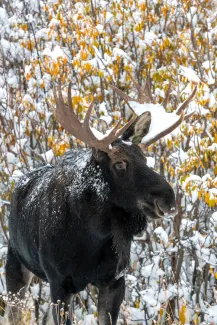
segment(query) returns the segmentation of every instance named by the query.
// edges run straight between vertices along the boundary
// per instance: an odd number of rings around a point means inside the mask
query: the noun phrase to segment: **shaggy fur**
[[[145,229],[147,218],[158,218],[156,203],[165,212],[170,212],[175,206],[175,199],[173,190],[165,179],[146,166],[146,158],[138,145],[127,143],[121,139],[112,144],[113,148],[110,154],[94,150],[73,150],[65,155],[56,166],[44,166],[26,175],[17,184],[14,192],[9,221],[10,243],[6,268],[7,290],[16,293],[21,289],[23,293],[28,287],[30,275],[28,277],[26,269],[50,284],[52,302],[64,301],[66,312],[72,295],[82,290],[90,283],[98,287],[99,291],[98,313],[100,325],[116,324],[120,305],[124,297],[125,285],[123,271],[128,267],[130,254],[130,247],[133,236]],[[57,316],[53,311],[54,323],[58,324]],[[67,325],[72,324],[68,319]],[[18,325],[19,321],[12,324]]]

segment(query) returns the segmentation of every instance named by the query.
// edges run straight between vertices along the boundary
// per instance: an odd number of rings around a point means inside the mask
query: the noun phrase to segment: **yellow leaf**
[[[193,324],[196,325],[200,323],[198,315],[196,314],[193,320]]]
[[[80,103],[81,101],[82,103],[82,98],[79,96],[74,96],[72,99],[73,104],[74,106]]]
[[[137,298],[135,302],[135,308],[137,308],[137,310],[140,306],[140,302],[138,298]]]
[[[209,271],[210,274],[213,274],[213,268],[210,268]]]
[[[92,65],[88,62],[86,63],[85,63],[84,67],[87,72],[90,72],[92,69]]]
[[[45,85],[44,86],[44,82],[41,82],[40,84],[40,88],[43,89]]]
[[[140,32],[143,28],[143,23],[140,23],[136,25],[135,30],[135,31]]]
[[[164,309],[162,307],[159,312],[161,318],[162,318],[164,313]]]
[[[98,73],[98,75],[99,77],[103,77],[103,71],[99,70]]]
[[[80,56],[81,60],[86,60],[88,57],[88,52],[86,50],[82,50],[80,53]]]
[[[182,306],[179,312],[179,319],[182,325],[183,324],[184,325],[186,321],[186,312],[187,308],[186,305],[182,305]]]
[[[199,190],[198,193],[198,198],[201,199],[202,195],[202,190]]]

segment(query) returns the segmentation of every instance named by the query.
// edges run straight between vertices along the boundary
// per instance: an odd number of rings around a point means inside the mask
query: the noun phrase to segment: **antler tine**
[[[56,104],[57,102],[59,106],[60,104],[61,106],[61,103],[59,97],[58,98],[56,88],[54,85],[53,92]]]
[[[129,73],[131,80],[132,78],[133,83],[136,88],[138,92],[138,94],[141,90],[141,86],[139,84],[128,70],[128,75]]]
[[[68,87],[68,107],[72,114],[73,116],[74,114],[74,118],[78,120],[76,115],[73,109],[72,104],[71,88],[72,83],[70,80]],[[61,95],[62,97],[62,93],[61,91]]]
[[[94,105],[96,101],[95,97],[94,100],[93,100],[88,108],[88,110],[87,110],[85,118],[83,123],[84,127],[89,127],[89,122],[92,110]]]
[[[133,117],[132,119],[125,124],[122,128],[118,130],[119,127],[122,121],[122,119],[119,120],[117,124],[108,135],[103,138],[104,139],[99,140],[95,137],[88,125],[88,132],[91,138],[91,142],[88,143],[92,146],[105,152],[109,153],[110,151],[109,145],[114,142],[117,138],[123,134],[125,130],[129,128],[131,124],[135,121],[136,117]]]
[[[134,101],[134,99],[133,99],[128,95],[121,90],[115,86],[110,84],[109,87],[113,89],[118,95],[128,103],[128,101]]]
[[[143,103],[145,103],[146,96],[144,96],[144,90],[138,83],[135,79],[130,72],[128,72],[133,82],[134,86],[135,86],[138,93],[138,99],[137,97],[136,101],[142,104]]]
[[[125,131],[126,130],[133,124],[137,117],[136,115],[135,117],[131,118],[123,127],[118,130],[118,128],[120,125],[122,121],[122,119],[119,120],[117,124],[108,135],[101,140],[102,143],[103,141],[106,148],[107,146],[107,150],[103,150],[106,151],[108,154],[109,152],[109,147],[108,149],[109,144],[110,144],[120,137]]]
[[[58,97],[57,94],[55,86],[53,92],[54,93],[54,97],[56,102],[56,117],[58,122],[63,126],[66,131],[76,136],[76,130],[78,130],[81,124],[81,123],[78,119],[72,107],[71,92],[71,83],[69,83],[68,90],[68,105],[65,104],[64,101],[62,94],[61,87],[61,82],[59,79],[58,84]]]
[[[155,137],[144,143],[146,146],[150,146],[150,145],[166,135],[170,133],[175,129],[183,122],[184,118],[184,112],[182,111],[179,118],[176,123],[175,123],[171,126],[165,130],[155,136]]]
[[[128,129],[131,125],[136,120],[137,116],[135,116],[129,120],[122,128],[118,129],[122,121],[122,119],[120,119],[116,126],[115,126],[109,134],[109,135],[114,136],[115,140],[116,139],[124,133],[124,131]]]
[[[135,121],[137,117],[138,116],[135,116],[129,120],[121,129],[117,130],[116,134],[117,136],[118,137],[124,133]]]
[[[147,78],[145,85],[144,86],[140,86],[138,82],[135,79],[129,71],[128,74],[129,74],[131,79],[132,79],[133,83],[136,88],[138,92],[138,99],[137,97],[136,101],[141,104],[147,103],[151,103],[153,102],[151,96],[149,92],[150,90],[150,85]]]
[[[149,93],[149,89],[147,89],[149,86],[147,82],[147,80],[145,86],[140,86],[130,72],[128,72],[138,93],[138,97],[136,100],[131,98],[131,97],[118,88],[112,85],[109,86],[120,96],[120,97],[124,99],[132,111],[132,109],[128,102],[130,101],[134,101],[139,103],[141,104],[148,103],[152,103],[153,101],[150,94]]]
[[[183,103],[176,111],[176,114],[180,115],[182,110],[183,112],[184,110],[189,104],[195,95],[197,91],[197,85],[196,85],[192,93],[191,94]]]
[[[58,95],[61,102],[64,103],[64,100],[62,95],[61,86],[61,81],[59,78],[58,83]]]
[[[185,114],[184,117],[184,121],[188,120],[194,113],[195,112],[190,112],[192,113]]]
[[[120,125],[121,125],[122,119],[119,119],[118,123],[116,125],[111,131],[108,136],[110,135],[110,137],[115,136],[116,136],[116,133]]]
[[[53,91],[56,104],[56,109],[55,111],[56,117],[60,124],[62,124],[64,120],[63,115],[66,115],[65,107],[61,105],[63,104],[62,103],[58,95],[57,94],[56,88],[55,85]],[[61,110],[63,110],[62,114],[61,111]],[[63,117],[63,121],[62,119]]]

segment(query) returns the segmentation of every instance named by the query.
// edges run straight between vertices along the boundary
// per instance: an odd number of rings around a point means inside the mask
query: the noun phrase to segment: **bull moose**
[[[166,214],[174,213],[176,207],[174,191],[164,178],[147,166],[146,158],[140,147],[141,140],[148,134],[151,123],[151,112],[147,111],[139,116],[132,114],[132,118],[121,128],[121,119],[110,132],[102,138],[97,137],[95,132],[90,126],[90,117],[94,102],[90,104],[83,122],[78,119],[72,107],[71,83],[68,88],[68,105],[64,102],[60,81],[58,89],[54,88],[54,96],[56,104],[56,117],[65,130],[88,145],[90,149],[71,150],[65,154],[55,166],[47,165],[30,172],[20,178],[15,188],[12,200],[9,222],[9,232],[10,236],[6,267],[6,276],[7,290],[14,294],[19,293],[21,300],[28,289],[33,275],[45,281],[49,282],[52,302],[62,301],[66,315],[65,324],[70,325],[72,321],[70,310],[70,302],[72,295],[84,290],[88,284],[95,285],[99,289],[98,302],[98,317],[100,325],[116,325],[120,307],[124,297],[125,287],[124,271],[129,264],[131,242],[134,236],[146,228],[147,218],[153,219],[162,218]],[[176,121],[168,128],[152,137],[146,145],[149,145],[173,130],[185,119],[190,116],[184,114],[184,110],[196,93],[196,87],[189,97],[176,111],[178,115]],[[20,313],[17,307],[13,306],[10,310],[8,317],[10,325],[20,325]],[[139,94],[135,101],[142,103],[147,101],[147,89],[141,86],[133,79]],[[47,324],[50,314],[54,325],[60,324],[60,316],[53,307],[52,312],[45,315],[43,324]],[[128,103],[134,100],[114,86],[110,87]]]

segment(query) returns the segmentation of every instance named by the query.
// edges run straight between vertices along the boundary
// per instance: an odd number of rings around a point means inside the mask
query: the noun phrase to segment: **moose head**
[[[175,113],[165,113],[168,117],[173,116],[172,121],[169,126],[167,125],[156,132],[150,137],[149,134],[151,129],[152,117],[151,111],[146,109],[140,116],[137,116],[131,106],[140,105],[144,108],[144,104],[153,102],[150,92],[150,88],[148,83],[143,87],[138,84],[132,76],[131,77],[138,92],[138,99],[133,99],[118,88],[112,85],[109,86],[120,96],[124,99],[131,109],[132,113],[132,118],[125,125],[120,128],[122,122],[121,118],[114,128],[106,135],[101,138],[96,137],[94,130],[90,126],[90,117],[95,101],[90,104],[83,122],[79,121],[72,107],[71,88],[71,82],[68,87],[68,105],[65,105],[61,90],[61,82],[58,83],[58,90],[54,89],[54,95],[56,103],[56,118],[66,131],[85,143],[92,148],[94,165],[95,164],[101,168],[104,178],[109,185],[110,191],[110,201],[118,207],[129,213],[142,215],[153,219],[160,218],[168,214],[174,214],[176,210],[176,206],[174,193],[171,187],[164,178],[147,166],[147,160],[142,149],[143,149],[171,132],[185,120],[189,118],[192,114],[185,114],[184,111],[196,93],[196,87],[186,101],[177,109]]]

